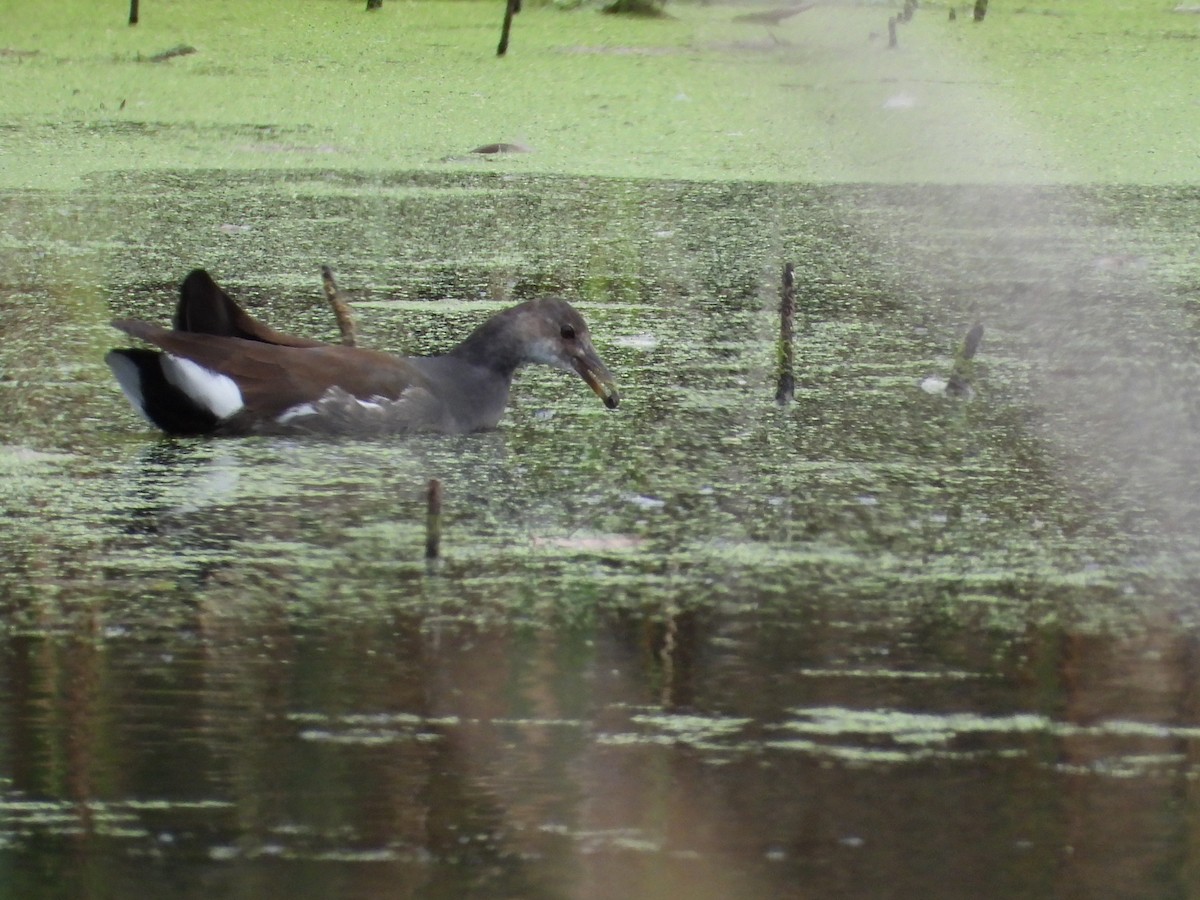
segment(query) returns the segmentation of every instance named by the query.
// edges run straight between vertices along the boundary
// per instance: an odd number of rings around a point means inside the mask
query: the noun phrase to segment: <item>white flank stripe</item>
[[[240,390],[232,379],[219,373],[209,370],[190,360],[164,353],[163,370],[169,382],[181,390],[198,405],[207,409],[219,419],[226,419],[241,409],[244,405]]]
[[[343,415],[351,413],[355,408],[352,404],[357,404],[358,409],[374,412],[383,412],[385,404],[392,402],[380,397],[374,397],[370,400],[353,397],[341,389],[334,386],[318,401],[299,404],[284,411],[276,417],[276,422],[281,425],[289,423],[298,418],[317,415],[336,415],[340,410]]]
[[[276,419],[278,424],[285,424],[296,418],[313,415],[317,414],[318,410],[316,405],[312,403],[303,403],[283,411]]]

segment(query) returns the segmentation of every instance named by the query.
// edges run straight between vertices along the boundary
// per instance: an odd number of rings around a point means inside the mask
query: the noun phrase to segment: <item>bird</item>
[[[171,436],[242,436],[260,434],[389,434],[423,432],[461,434],[495,429],[505,410],[514,373],[527,364],[544,364],[578,374],[610,409],[618,408],[620,396],[616,380],[594,349],[586,321],[566,300],[556,297],[532,299],[493,315],[447,352],[439,355],[404,357],[375,350],[322,342],[278,332],[249,315],[202,269],[192,270],[181,284],[179,301],[171,329],[134,319],[116,319],[112,326],[154,348],[115,348],[104,357],[129,402],[148,422]]]

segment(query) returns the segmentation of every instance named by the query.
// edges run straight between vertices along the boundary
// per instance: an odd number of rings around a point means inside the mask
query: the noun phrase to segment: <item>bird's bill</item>
[[[595,352],[590,347],[572,359],[572,367],[609,409],[617,408],[620,400],[618,388],[615,378]]]

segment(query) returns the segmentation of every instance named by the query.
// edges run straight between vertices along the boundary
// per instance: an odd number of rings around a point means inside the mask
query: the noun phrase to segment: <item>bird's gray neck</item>
[[[446,355],[470,365],[486,369],[506,379],[511,379],[516,370],[528,361],[525,357],[525,349],[512,323],[504,316],[496,316],[479,327]]]

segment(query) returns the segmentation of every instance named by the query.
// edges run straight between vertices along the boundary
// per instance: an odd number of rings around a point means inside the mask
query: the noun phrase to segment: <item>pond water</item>
[[[524,178],[477,165],[454,174],[204,173],[99,176],[77,193],[10,192],[0,197],[0,314],[0,893],[14,897],[543,897],[616,898],[1190,896],[1198,892],[1194,790],[1200,772],[1197,583],[1197,190],[823,187]],[[331,264],[357,312],[363,344],[414,353],[440,350],[489,312],[538,293],[559,292],[579,305],[622,388],[622,408],[608,412],[580,381],[550,371],[523,371],[500,429],[485,435],[360,440],[169,440],[152,433],[129,410],[100,358],[123,339],[106,324],[115,315],[167,321],[181,276],[199,264],[274,327],[334,339],[337,329],[320,293],[320,265]],[[779,269],[795,262],[799,297],[796,400],[774,404]],[[972,323],[986,328],[967,400],[926,392],[923,381],[946,376]],[[446,489],[443,560],[432,569],[423,561],[424,484],[434,476]]]

